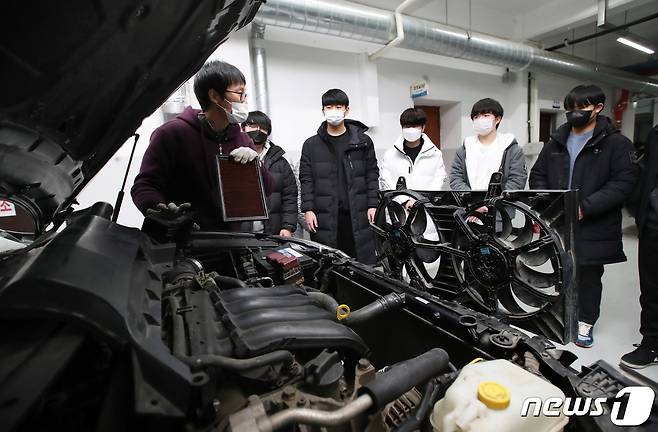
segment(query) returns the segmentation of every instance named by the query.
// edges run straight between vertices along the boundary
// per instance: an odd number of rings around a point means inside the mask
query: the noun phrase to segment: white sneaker
[[[593,326],[587,323],[583,322],[578,322],[578,335],[577,340],[575,343],[576,345],[585,348],[590,348],[593,344]]]

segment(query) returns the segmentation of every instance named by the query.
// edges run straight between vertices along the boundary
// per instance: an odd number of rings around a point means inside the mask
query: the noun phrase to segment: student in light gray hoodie
[[[467,137],[462,147],[457,151],[452,164],[450,179],[451,190],[463,191],[468,190],[487,190],[491,175],[495,172],[502,171],[502,185],[504,190],[520,190],[525,188],[527,177],[524,155],[513,134],[507,133],[499,133],[498,129],[504,112],[502,107],[498,101],[487,98],[476,102],[472,108],[471,117],[476,135]]]

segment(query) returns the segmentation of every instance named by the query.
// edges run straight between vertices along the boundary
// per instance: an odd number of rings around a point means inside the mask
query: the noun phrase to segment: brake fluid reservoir
[[[539,398],[543,401],[552,397],[558,397],[564,400],[565,395],[560,389],[547,381],[506,360],[495,360],[476,363],[464,367],[455,381],[446,392],[445,397],[436,403],[430,420],[435,432],[522,432],[526,431],[539,432],[560,432],[568,422],[568,418],[561,411],[558,417],[548,417],[540,413],[538,417],[532,416],[534,405],[530,408],[528,417],[522,417],[521,413],[524,401],[530,397]]]

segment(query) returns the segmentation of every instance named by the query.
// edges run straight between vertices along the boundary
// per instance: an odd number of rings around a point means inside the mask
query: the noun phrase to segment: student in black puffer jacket
[[[593,326],[599,317],[604,265],[626,261],[622,245],[622,206],[633,190],[637,179],[638,171],[634,162],[635,152],[632,142],[620,133],[611,120],[599,114],[604,109],[605,95],[598,86],[577,86],[565,97],[564,106],[567,111],[567,123],[561,126],[544,146],[530,174],[530,188],[534,190],[556,190],[577,189],[579,204],[578,212],[579,226],[575,242],[579,304],[579,329],[576,344],[582,347],[590,347],[593,343]]]
[[[272,132],[271,121],[267,115],[259,111],[252,111],[243,125],[244,130],[251,138],[255,145],[262,163],[272,177],[272,188],[267,200],[269,215],[269,220],[262,222],[255,222],[251,228],[252,232],[262,232],[273,235],[290,236],[295,232],[297,226],[298,206],[298,189],[294,173],[289,163],[284,157],[285,151],[280,147],[269,141],[268,137]]]
[[[376,260],[374,236],[369,224],[374,221],[376,207],[378,203],[379,171],[372,140],[365,132],[369,129],[361,122],[344,119],[349,111],[349,98],[341,89],[331,89],[322,96],[322,106],[326,121],[321,124],[316,135],[307,139],[303,145],[299,171],[299,177],[301,188],[301,209],[305,215],[305,222],[313,240],[339,249],[365,264],[374,264]]]

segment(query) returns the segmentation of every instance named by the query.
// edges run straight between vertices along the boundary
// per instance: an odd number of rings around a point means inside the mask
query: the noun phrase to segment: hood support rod
[[[112,217],[112,222],[117,222],[118,217],[123,200],[125,187],[131,166],[137,143],[140,137],[141,136],[135,132],[134,137],[134,141],[133,145],[126,170],[123,180],[121,188],[117,196],[117,199],[115,203],[114,210]]]

